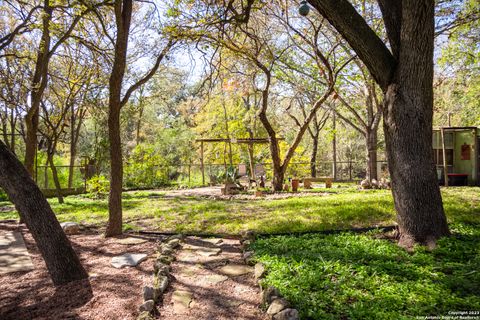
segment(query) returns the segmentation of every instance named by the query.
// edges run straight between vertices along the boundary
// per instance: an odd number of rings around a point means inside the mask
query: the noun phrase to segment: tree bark
[[[316,164],[318,149],[319,131],[317,131],[313,138],[312,136],[313,143],[311,157],[310,161],[311,165],[311,175],[312,177],[316,177],[317,167],[316,169]]]
[[[347,0],[308,0],[332,24],[347,41],[366,65],[373,77],[385,93],[384,110],[384,129],[389,169],[392,180],[392,189],[400,235],[399,245],[410,247],[415,243],[432,244],[440,237],[450,235],[444,211],[433,160],[432,142],[433,92],[434,5],[434,0],[402,0],[400,6],[399,1],[381,0],[381,8],[393,54],[388,49]]]
[[[48,271],[55,285],[60,285],[76,280],[87,279],[88,275],[77,256],[48,203],[43,195],[24,167],[13,154],[7,148],[4,143],[0,140],[0,186],[5,190],[9,197],[23,217],[27,226],[28,227],[47,266]]]
[[[43,23],[41,40],[39,46],[34,74],[32,79],[31,100],[31,105],[25,117],[26,131],[25,167],[33,178],[34,170],[35,157],[37,149],[37,135],[39,120],[39,112],[41,100],[45,89],[47,85],[47,79],[50,44],[51,40],[50,33],[50,23],[52,18],[53,10],[50,4],[50,0],[44,0],[44,13],[42,16]]]
[[[53,156],[54,152],[48,152],[48,161],[52,174],[57,195],[57,198],[60,204],[64,204],[64,200],[60,183],[58,176],[58,175],[57,169],[54,163]],[[47,167],[44,169],[47,170]]]
[[[429,1],[403,1],[403,14],[399,60],[392,81],[389,85],[385,97],[384,120],[384,128],[389,168],[392,180],[392,188],[400,233],[400,244],[409,247],[416,243],[430,244],[435,242],[438,238],[449,234],[447,223],[442,204],[442,200],[435,170],[432,148],[433,86],[433,50],[434,28],[434,1]]]
[[[378,180],[377,163],[377,152],[378,134],[377,130],[372,130],[366,127],[366,141],[367,167],[366,178],[370,181],[373,179]]]
[[[108,126],[108,131],[110,146],[110,182],[109,205],[109,219],[106,231],[106,236],[114,236],[122,234],[122,194],[123,166],[120,127],[120,113],[122,105],[121,93],[126,64],[128,41],[132,11],[132,0],[115,0],[115,12],[117,31],[114,60],[109,81],[109,103]]]

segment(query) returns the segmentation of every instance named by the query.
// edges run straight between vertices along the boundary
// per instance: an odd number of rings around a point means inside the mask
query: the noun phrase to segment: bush
[[[109,188],[110,184],[109,180],[104,176],[102,175],[96,175],[87,181],[87,192],[92,196],[95,198],[103,198],[107,196],[109,192]]]

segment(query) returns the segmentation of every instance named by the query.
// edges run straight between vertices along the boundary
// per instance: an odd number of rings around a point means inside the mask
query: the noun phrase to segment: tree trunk
[[[50,0],[44,0],[44,12],[42,16],[42,37],[39,46],[34,74],[32,79],[31,100],[30,108],[25,116],[26,132],[25,167],[33,178],[34,170],[35,157],[37,149],[37,135],[39,120],[39,110],[42,97],[47,84],[48,69],[50,44],[51,40],[50,33],[50,22],[52,18],[53,10],[50,4]]]
[[[122,151],[120,133],[120,110],[116,110],[112,107],[109,113],[108,124],[109,128],[110,154],[110,163],[111,167],[110,176],[109,211],[109,219],[106,232],[106,236],[114,236],[122,233],[122,192],[123,170]]]
[[[110,179],[109,208],[109,219],[106,231],[106,236],[114,236],[122,234],[122,192],[123,170],[120,125],[120,113],[122,105],[121,92],[122,94],[122,85],[125,72],[128,41],[132,11],[132,0],[116,0],[114,5],[117,27],[117,34],[115,48],[115,55],[111,74],[109,80],[109,103],[108,130],[110,146],[110,166],[111,164]]]
[[[332,122],[333,135],[332,144],[332,157],[333,155],[332,164],[332,175],[333,181],[336,181],[337,179],[337,152],[336,133],[336,113],[333,113]]]
[[[392,181],[392,188],[400,234],[400,245],[410,247],[415,243],[430,244],[435,243],[436,239],[449,234],[446,218],[444,212],[433,159],[432,144],[433,90],[433,48],[434,26],[434,5],[420,5],[413,2],[403,1],[403,17],[401,31],[401,44],[397,66],[385,96],[384,121],[385,138],[389,168]]]
[[[410,247],[415,243],[426,244],[434,244],[437,239],[449,234],[433,160],[432,142],[433,92],[434,5],[434,0],[404,0],[400,1],[378,0],[390,45],[390,50],[347,0],[308,0],[343,36],[365,64],[375,80],[385,93],[384,106],[384,129],[388,163],[392,182],[392,189],[399,227],[400,237],[399,245]]]
[[[49,152],[48,155],[48,162],[50,166],[51,172],[52,170],[52,176],[54,181],[55,189],[56,187],[57,198],[60,204],[64,204],[64,200],[60,183],[56,166],[55,166],[53,158],[53,152]],[[47,170],[47,166],[45,169]]]
[[[0,185],[6,192],[24,219],[26,224],[30,231],[47,266],[48,271],[55,285],[59,285],[74,281],[88,278],[88,274],[82,266],[79,259],[45,198],[22,164],[18,160],[6,147],[4,143],[0,141],[0,180]]]
[[[318,130],[313,138],[313,143],[311,157],[310,161],[311,165],[311,177],[316,177],[317,168],[316,167],[317,154],[318,150],[318,145],[319,133]]]
[[[378,180],[377,163],[377,143],[378,135],[377,130],[371,130],[368,128],[366,128],[366,143],[367,163],[366,178],[370,181],[373,179]]]

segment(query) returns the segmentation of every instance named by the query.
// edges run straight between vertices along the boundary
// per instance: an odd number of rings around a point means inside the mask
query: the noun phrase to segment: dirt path
[[[219,320],[242,319],[259,320],[268,319],[260,307],[261,298],[258,287],[254,284],[253,268],[243,264],[239,241],[228,239],[202,239],[195,237],[187,237],[182,247],[177,253],[177,259],[172,265],[172,274],[174,279],[164,298],[163,305],[159,308],[160,318],[172,320],[201,319],[212,319]]]

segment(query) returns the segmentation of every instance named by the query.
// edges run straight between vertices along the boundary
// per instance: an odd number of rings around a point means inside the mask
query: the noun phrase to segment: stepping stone
[[[223,243],[223,239],[217,238],[211,238],[207,239],[203,239],[203,241],[210,243],[214,245],[218,245],[222,243]]]
[[[147,255],[145,254],[136,254],[126,253],[126,254],[119,256],[113,257],[111,260],[111,265],[116,268],[120,268],[128,266],[132,266],[132,267],[136,266],[140,263],[147,259]]]
[[[219,248],[212,248],[199,246],[187,245],[186,245],[182,247],[185,250],[190,250],[195,252],[198,254],[206,257],[215,256],[221,253],[222,250]]]
[[[193,296],[192,292],[184,290],[177,290],[175,291],[174,291],[172,296],[172,300],[174,304],[173,308],[175,313],[184,313],[190,306],[191,301],[192,303],[192,296]]]
[[[74,222],[64,222],[60,224],[65,234],[70,235],[79,234],[80,232],[80,225]]]
[[[4,274],[14,272],[26,271],[30,271],[34,269],[32,262],[25,245],[22,235],[18,232],[4,231],[0,231],[0,274]]]
[[[239,264],[230,264],[220,268],[219,271],[224,274],[230,276],[238,276],[247,274],[252,272],[251,268],[247,266]]]
[[[224,281],[228,280],[228,278],[227,276],[219,275],[213,274],[215,275],[207,275],[200,278],[200,282],[209,285],[215,285]]]
[[[230,300],[225,300],[221,302],[222,305],[226,307],[231,308],[237,307],[244,303],[243,301],[232,299],[228,299]]]
[[[116,239],[115,242],[116,243],[124,245],[135,245],[145,243],[148,241],[145,239],[129,237],[128,238],[120,239]]]

